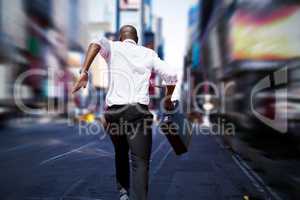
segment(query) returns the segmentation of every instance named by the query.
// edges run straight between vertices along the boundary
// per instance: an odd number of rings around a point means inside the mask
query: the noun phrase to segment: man
[[[168,110],[172,109],[171,97],[173,93],[177,79],[176,73],[163,61],[158,56],[153,50],[137,45],[138,41],[137,31],[133,26],[125,25],[120,30],[120,41],[112,42],[104,38],[95,41],[90,44],[88,49],[81,73],[81,77],[75,85],[73,92],[77,91],[81,88],[86,86],[88,78],[88,70],[95,57],[99,52],[108,63],[109,79],[109,87],[106,98],[106,103],[108,108],[104,116],[104,120],[107,124],[109,134],[114,145],[115,153],[116,177],[121,200],[126,200],[130,194],[130,200],[146,200],[148,191],[149,162],[151,153],[152,139],[152,131],[151,127],[153,115],[148,111],[149,97],[148,92],[151,72],[154,70],[162,77],[166,84],[166,97],[164,103],[164,107]],[[130,185],[129,149],[131,153],[131,178],[132,184]]]

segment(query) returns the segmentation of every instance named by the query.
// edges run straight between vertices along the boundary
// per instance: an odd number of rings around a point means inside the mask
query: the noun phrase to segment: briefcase
[[[178,111],[170,114],[163,114],[161,122],[160,121],[159,126],[162,132],[167,138],[173,149],[176,154],[177,155],[181,155],[189,151],[188,150],[188,149],[192,134],[192,124],[187,118],[184,114]]]

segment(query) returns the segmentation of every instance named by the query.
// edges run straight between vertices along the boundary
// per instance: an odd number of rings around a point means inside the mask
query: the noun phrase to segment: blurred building
[[[1,107],[6,110],[17,109],[13,99],[19,99],[27,106],[32,108],[41,107],[53,109],[60,103],[66,104],[70,101],[69,94],[70,83],[77,76],[83,60],[85,51],[90,41],[105,36],[113,36],[116,40],[116,25],[131,24],[137,27],[140,37],[140,43],[157,51],[159,56],[163,58],[162,20],[158,17],[153,18],[151,4],[151,0],[119,1],[119,8],[117,1],[105,0],[66,0],[62,1],[54,0],[12,0],[10,1],[0,0],[0,42],[2,50],[0,52],[0,69],[1,73],[0,98]],[[105,90],[108,81],[104,74],[107,66],[103,59],[99,55],[92,67],[92,89],[101,90]],[[21,82],[15,96],[13,96],[15,81],[22,75],[28,73]],[[150,90],[155,98],[160,96],[160,91],[151,86]],[[152,81],[159,85],[160,81],[153,72]],[[49,100],[52,107],[53,108],[49,108]]]
[[[182,88],[183,86],[182,94],[185,98],[183,100],[184,107],[188,113],[187,108],[194,109],[194,105],[192,104],[193,100],[193,92],[197,84],[198,83],[204,80],[203,72],[200,63],[200,34],[201,34],[200,30],[200,26],[201,20],[200,15],[201,9],[200,5],[200,1],[195,0],[192,4],[189,10],[188,15],[188,36],[186,49],[186,53],[184,61],[184,68],[183,81]]]
[[[299,26],[300,16],[300,2],[295,0],[287,1],[279,0],[261,1],[213,0],[209,1],[199,0],[190,12],[190,40],[186,56],[186,69],[192,73],[187,73],[186,80],[189,86],[187,90],[190,98],[196,98],[197,94],[210,97],[195,99],[196,105],[202,106],[208,98],[214,106],[210,114],[212,121],[218,123],[219,118],[226,122],[233,122],[237,128],[234,136],[226,136],[222,137],[231,148],[249,161],[249,165],[260,172],[265,181],[273,186],[282,195],[283,199],[296,199],[300,196],[299,191],[299,174],[296,169],[299,168],[300,143],[298,131],[299,124],[299,96],[298,98],[300,48],[299,43],[299,30],[293,28]],[[203,83],[201,88],[197,87],[204,81],[210,81],[209,85]],[[195,111],[201,112],[201,108]]]
[[[6,116],[11,114],[11,111],[14,106],[13,97],[13,86],[14,78],[22,71],[20,65],[24,65],[26,61],[20,53],[26,46],[26,18],[24,13],[22,0],[16,0],[8,1],[0,0],[0,44],[1,48],[0,53],[0,116],[5,118]],[[30,92],[27,87],[23,87],[23,96],[30,96]]]
[[[9,81],[9,79],[12,67],[6,65],[12,65],[12,61],[15,59],[13,53],[16,48],[21,48],[25,46],[25,29],[24,31],[25,21],[24,14],[22,11],[22,1],[0,1],[0,38],[1,48],[0,55],[1,71],[4,73],[1,73],[1,81],[3,81],[3,84],[1,84],[1,92],[0,98],[6,98],[4,97],[10,93],[7,89],[8,89],[9,82],[7,82],[7,77]],[[21,19],[18,18],[21,17]]]
[[[76,52],[83,52],[83,46],[87,43],[88,39],[85,29],[87,9],[85,1],[81,0],[67,0],[63,1],[47,0],[14,0],[10,1],[0,0],[0,41],[2,50],[0,52],[0,65],[1,75],[0,79],[3,83],[0,87],[0,91],[1,107],[7,110],[16,108],[14,99],[22,100],[25,105],[30,107],[39,105],[45,107],[49,99],[60,99],[67,102],[68,96],[67,84],[73,78],[68,69],[69,53]],[[27,74],[22,81],[20,86],[13,97],[15,82],[20,76]]]
[[[98,1],[96,0],[92,0],[87,3],[89,16],[88,17],[87,27],[88,41],[90,42],[94,40],[98,40],[102,37],[106,37],[108,33],[114,32],[114,21],[113,23],[115,11],[114,5],[111,1],[107,0],[102,0]],[[101,56],[97,56],[94,61],[91,68],[93,86],[98,89],[104,90],[108,87],[107,78],[107,65],[104,60]]]
[[[116,9],[115,10],[116,3],[109,0],[92,0],[87,3],[88,8],[87,29],[86,31],[88,35],[88,41],[90,42],[94,40],[98,40],[103,37],[107,37],[109,34],[114,35],[115,28],[114,24]],[[100,56],[96,56],[96,57],[91,67],[91,75],[92,81],[91,79],[92,87],[91,94],[95,100],[92,104],[92,111],[98,116],[102,114],[105,106],[105,98],[107,90],[108,84],[108,68],[107,64],[104,59]],[[110,39],[115,39],[114,37]]]
[[[120,16],[117,20],[117,24],[119,24],[119,27],[116,27],[117,29],[124,25],[128,24],[131,25],[135,26],[137,29],[140,40],[140,44],[143,44],[143,35],[144,29],[143,31],[144,25],[144,16],[143,18],[144,12],[144,8],[145,2],[141,0],[119,0],[119,9],[117,6],[117,16]]]

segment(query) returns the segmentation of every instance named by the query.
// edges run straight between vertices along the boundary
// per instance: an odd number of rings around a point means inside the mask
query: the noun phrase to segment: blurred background
[[[103,114],[105,107],[104,101],[108,85],[105,60],[98,56],[92,66],[88,88],[75,95],[69,93],[78,76],[87,46],[94,39],[104,37],[114,40],[118,39],[117,32],[123,24],[133,24],[139,31],[140,44],[155,50],[161,58],[166,60],[178,74],[179,80],[173,99],[180,101],[181,108],[195,124],[200,125],[199,135],[193,137],[189,156],[178,159],[173,155],[163,137],[154,133],[153,166],[152,177],[160,187],[152,185],[153,199],[196,199],[196,195],[208,199],[272,199],[295,200],[300,198],[300,136],[297,130],[300,126],[300,89],[300,2],[296,0],[146,0],[0,0],[0,166],[1,172],[0,199],[114,199],[110,175],[113,151],[109,141],[101,140],[93,134],[83,138],[79,133],[80,129],[72,123],[82,119],[92,125],[95,118]],[[157,85],[161,85],[160,79],[153,71],[149,91],[151,98],[150,107],[158,121],[161,112],[159,106],[164,93]],[[202,172],[212,175],[214,182],[202,183],[208,178]],[[204,128],[214,133],[217,128],[217,134],[201,135]],[[98,168],[103,174],[104,180],[91,177],[99,175]],[[183,188],[182,181],[190,182],[193,186]],[[229,135],[226,129],[230,124],[235,128]],[[75,164],[79,171],[69,169],[70,164]],[[167,174],[165,181],[156,178]],[[13,181],[20,176],[20,184]],[[23,170],[18,166],[24,162]]]

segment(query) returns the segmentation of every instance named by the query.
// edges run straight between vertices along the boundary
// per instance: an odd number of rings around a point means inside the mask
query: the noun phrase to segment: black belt
[[[129,104],[117,105],[113,105],[108,107],[108,109],[121,109],[125,107],[135,106],[139,106],[144,109],[148,109],[148,105],[143,104],[139,103],[132,103],[134,104]]]

